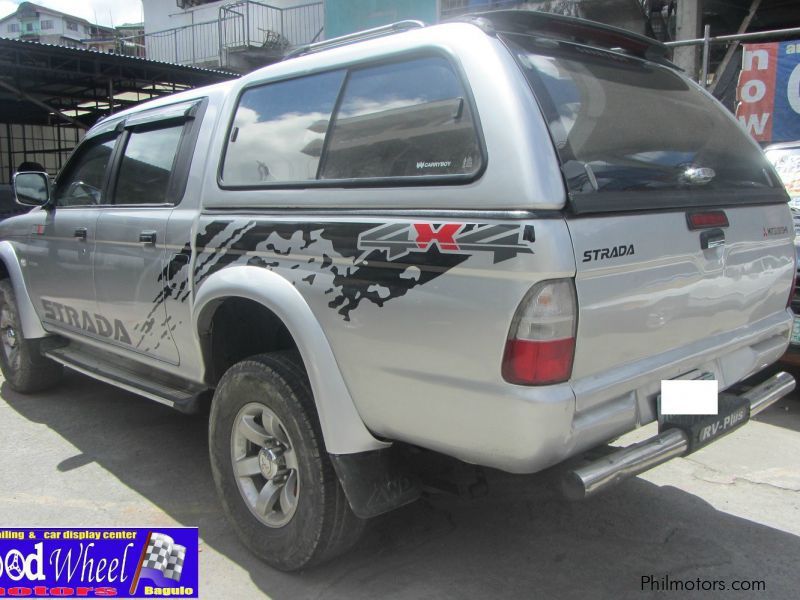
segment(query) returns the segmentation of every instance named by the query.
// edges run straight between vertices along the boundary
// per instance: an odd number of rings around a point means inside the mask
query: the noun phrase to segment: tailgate
[[[697,342],[719,334],[739,330],[745,335],[752,324],[785,310],[793,278],[794,262],[793,232],[788,206],[778,205],[724,207],[730,225],[721,229],[725,243],[708,249],[701,249],[701,235],[711,229],[690,230],[685,210],[655,213],[611,214],[573,218],[568,221],[577,264],[576,282],[579,310],[576,350],[572,378],[580,378]]]

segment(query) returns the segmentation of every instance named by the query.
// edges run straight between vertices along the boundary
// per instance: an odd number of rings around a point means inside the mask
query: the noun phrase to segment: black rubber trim
[[[421,496],[422,488],[419,478],[405,469],[394,446],[385,449],[349,454],[329,454],[330,458],[349,503],[356,516],[365,519],[380,515],[415,501]]]
[[[645,211],[658,211],[720,207],[734,208],[741,206],[755,206],[788,203],[789,199],[785,190],[776,188],[761,190],[698,190],[615,192],[601,192],[582,194],[571,194],[568,211],[571,215],[579,216],[608,213],[624,214]]]

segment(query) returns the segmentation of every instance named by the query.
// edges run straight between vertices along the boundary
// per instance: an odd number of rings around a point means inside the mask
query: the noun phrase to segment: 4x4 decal
[[[349,321],[351,312],[365,300],[379,306],[439,277],[477,253],[490,253],[495,264],[522,254],[533,254],[533,227],[520,224],[484,224],[409,222],[391,223],[313,222],[304,223],[244,219],[208,222],[195,240],[197,254],[192,275],[196,288],[210,275],[230,265],[243,264],[276,270],[299,288],[312,287],[330,298],[328,305]],[[165,288],[162,298],[173,297],[183,302],[191,294],[182,269],[175,269],[171,274],[163,273]]]
[[[453,223],[434,224],[430,223],[391,223],[382,225],[361,234],[358,240],[358,248],[362,250],[385,249],[389,260],[395,260],[413,252],[424,252],[435,245],[441,252],[468,253],[486,251],[494,253],[494,264],[516,257],[520,253],[533,254],[532,243],[534,239],[533,227],[510,224],[484,225]]]

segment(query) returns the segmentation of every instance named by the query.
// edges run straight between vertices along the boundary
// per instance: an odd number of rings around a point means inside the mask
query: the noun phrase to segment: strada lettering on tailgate
[[[623,245],[608,248],[604,248],[584,251],[582,263],[588,262],[633,255],[635,253],[633,244]]]
[[[113,323],[105,317],[99,314],[92,315],[84,310],[80,312],[73,307],[54,301],[42,299],[41,303],[44,309],[44,318],[51,321],[56,321],[75,329],[80,329],[90,334],[112,339],[118,342],[130,345],[132,341],[125,327],[119,319],[115,319]]]

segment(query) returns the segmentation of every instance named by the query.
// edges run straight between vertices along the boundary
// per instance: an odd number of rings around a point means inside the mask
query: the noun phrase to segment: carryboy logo
[[[419,161],[415,164],[417,169],[436,168],[446,168],[451,166],[452,162],[450,161],[427,162],[423,161]]]

